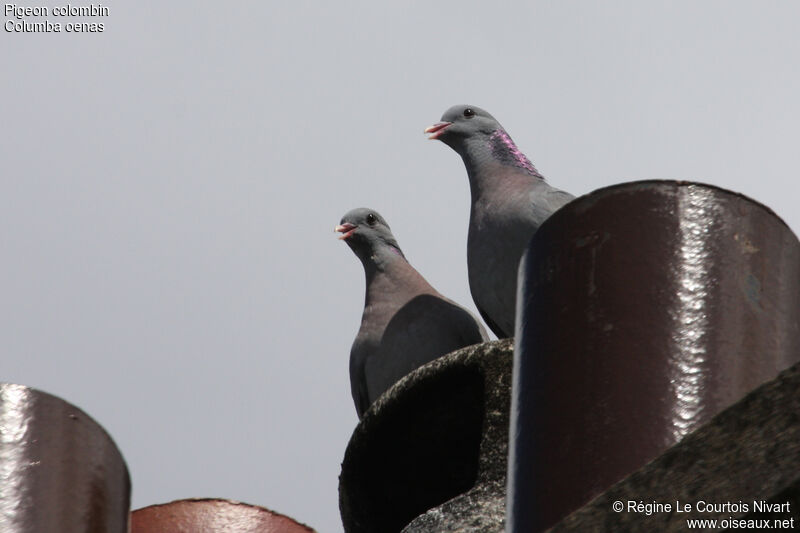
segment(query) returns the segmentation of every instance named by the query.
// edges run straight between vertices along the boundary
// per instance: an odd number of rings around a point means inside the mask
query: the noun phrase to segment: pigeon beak
[[[424,133],[429,134],[428,139],[431,140],[435,140],[439,138],[444,132],[453,122],[439,122],[430,126],[424,130]]]
[[[343,233],[338,238],[341,240],[347,239],[349,237],[356,231],[357,226],[350,223],[346,223],[335,226],[334,231],[338,233]]]

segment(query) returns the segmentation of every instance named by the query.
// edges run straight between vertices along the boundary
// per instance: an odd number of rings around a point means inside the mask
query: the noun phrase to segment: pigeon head
[[[385,261],[394,256],[404,257],[396,240],[393,235],[387,222],[377,211],[366,208],[358,208],[350,211],[343,216],[339,225],[335,226],[334,231],[340,233],[339,239],[344,240],[363,263]]]
[[[507,132],[493,116],[483,109],[469,105],[456,105],[447,110],[443,115],[440,122],[434,124],[424,130],[430,140],[441,140],[462,156],[470,173],[474,171],[481,162],[494,161],[515,167],[527,174],[541,178],[542,176],[530,161],[518,148]]]
[[[429,134],[429,140],[440,140],[455,149],[466,141],[477,138],[487,138],[497,131],[503,129],[497,120],[490,114],[484,110],[475,106],[467,105],[456,105],[447,110],[442,116],[441,121],[425,129],[425,133]]]

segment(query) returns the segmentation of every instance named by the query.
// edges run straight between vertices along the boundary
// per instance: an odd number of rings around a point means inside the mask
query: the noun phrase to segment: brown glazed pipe
[[[785,223],[768,208],[741,195],[712,186],[676,181],[643,181],[601,189],[571,202],[545,222],[531,241],[520,268],[510,444],[507,531],[517,533],[541,532],[628,474],[644,465],[760,384],[771,379],[800,358],[800,243]]]
[[[4,533],[127,533],[130,498],[130,479],[123,457],[106,431],[80,409],[52,395],[20,385],[1,383],[0,388],[0,530]]]
[[[219,499],[187,499],[147,507],[134,511],[131,515],[131,533],[156,533],[171,532],[194,533],[314,533],[314,530],[287,517],[264,508],[234,501]]]

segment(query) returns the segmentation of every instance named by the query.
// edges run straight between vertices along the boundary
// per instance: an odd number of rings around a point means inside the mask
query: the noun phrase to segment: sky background
[[[224,497],[269,507],[325,532],[341,531],[337,491],[341,460],[357,419],[350,395],[348,358],[363,306],[364,280],[361,264],[332,228],[351,207],[372,207],[384,215],[411,263],[442,293],[474,311],[466,277],[466,235],[469,206],[468,182],[460,158],[442,143],[427,141],[422,131],[453,104],[470,103],[492,112],[552,185],[578,195],[618,182],[650,178],[694,179],[741,192],[773,208],[796,232],[799,228],[797,163],[800,134],[800,3],[792,1],[532,2],[499,5],[482,2],[235,2],[135,0],[102,2],[111,9],[102,34],[0,33],[0,379],[46,390],[82,408],[110,432],[126,459],[133,480],[133,508],[189,497]],[[43,0],[21,6],[63,5]]]

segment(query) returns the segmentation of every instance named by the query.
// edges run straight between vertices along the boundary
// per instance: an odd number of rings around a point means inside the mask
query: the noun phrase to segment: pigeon
[[[431,140],[441,140],[461,156],[466,167],[471,189],[471,204],[467,246],[468,274],[470,289],[474,301],[485,322],[499,339],[514,336],[518,264],[531,236],[551,214],[573,199],[573,195],[549,186],[543,176],[517,147],[509,135],[496,119],[486,111],[474,106],[458,105],[450,108],[443,115],[441,121],[425,129]]]
[[[408,263],[384,218],[373,209],[359,208],[348,212],[334,229],[360,259],[366,275],[365,303],[360,327],[352,346],[350,356],[351,391],[359,419],[378,397],[406,374],[428,362],[457,349],[486,341],[488,337],[483,327],[471,313],[440,294]]]

